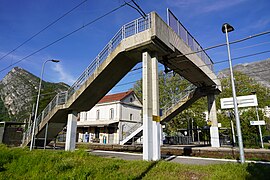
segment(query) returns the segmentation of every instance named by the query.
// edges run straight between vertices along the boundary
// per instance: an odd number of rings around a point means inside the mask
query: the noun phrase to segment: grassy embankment
[[[198,166],[200,165],[185,165],[162,161],[156,162],[134,161],[128,161],[116,159],[104,158],[91,155],[82,150],[74,152],[70,152],[46,150],[35,150],[29,153],[29,150],[17,148],[8,148],[3,145],[0,145],[0,179],[167,179],[165,180],[174,179],[266,179],[270,177],[270,167],[253,164],[244,164],[244,165],[233,163],[214,165]]]

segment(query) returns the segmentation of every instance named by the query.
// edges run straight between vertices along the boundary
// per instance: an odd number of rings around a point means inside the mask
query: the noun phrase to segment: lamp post
[[[34,120],[32,128],[32,133],[30,147],[30,152],[33,148],[33,146],[35,139],[34,140],[35,132],[36,121],[38,110],[39,104],[40,94],[42,82],[44,71],[45,64],[50,61],[56,63],[61,62],[58,60],[51,59],[53,60],[48,60],[44,61],[43,66],[42,64],[42,69],[40,79],[39,85],[37,98],[35,112],[34,116]]]
[[[222,32],[226,34],[226,39],[228,55],[230,70],[231,81],[233,97],[233,101],[235,114],[236,124],[237,130],[238,140],[240,155],[240,159],[241,163],[244,163],[245,161],[243,146],[242,136],[241,129],[240,121],[239,116],[237,101],[236,94],[235,86],[234,82],[234,78],[232,66],[230,50],[228,35],[228,32],[230,32],[234,30],[234,28],[230,25],[227,23],[226,23],[222,25]]]

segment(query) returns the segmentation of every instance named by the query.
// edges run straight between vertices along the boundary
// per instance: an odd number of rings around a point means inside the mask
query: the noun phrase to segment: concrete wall
[[[90,111],[85,112],[81,112],[80,115],[80,121],[88,121],[105,120],[119,120],[119,112],[117,104],[117,102],[113,102],[115,103],[106,103],[97,105],[90,110]],[[110,109],[113,109],[113,119],[110,118]],[[97,111],[99,111],[99,119],[97,119]]]

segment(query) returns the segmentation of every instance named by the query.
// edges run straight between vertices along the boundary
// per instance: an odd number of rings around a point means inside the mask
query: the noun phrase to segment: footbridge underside
[[[158,58],[158,61],[182,76],[198,87],[205,90],[205,92],[210,91],[220,92],[220,83],[209,65],[204,62],[198,54],[184,55],[193,53],[191,48],[176,34],[172,28],[168,25],[154,12],[151,12],[146,19],[141,18],[123,26],[101,53],[107,53],[106,57],[102,59],[97,58],[83,73],[67,93],[56,96],[46,112],[42,112],[38,121],[36,131],[37,143],[42,144],[46,125],[48,122],[48,142],[60,132],[66,124],[68,114],[72,111],[80,112],[81,111],[88,111],[122,79],[136,64],[142,60],[142,53],[146,51]],[[23,145],[27,145],[30,141],[29,135],[32,133],[29,130]],[[127,34],[131,32],[132,36]]]

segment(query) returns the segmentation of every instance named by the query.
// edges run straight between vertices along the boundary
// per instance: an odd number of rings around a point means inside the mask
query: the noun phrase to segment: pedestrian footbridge
[[[213,93],[217,93],[221,92],[220,83],[213,71],[213,64],[208,55],[204,52],[199,44],[173,15],[170,15],[168,24],[161,19],[157,13],[152,12],[144,18],[142,17],[124,25],[120,29],[103,49],[90,64],[68,91],[57,94],[54,98],[39,115],[36,121],[35,134],[36,140],[35,142],[37,146],[39,145],[43,146],[44,142],[45,132],[48,131],[45,144],[50,142],[67,124],[68,115],[74,112],[88,111],[122,79],[136,64],[142,61],[142,53],[145,52],[155,55],[158,61],[168,68],[179,74],[192,83],[197,89],[192,96],[194,98],[188,98],[188,102],[192,103],[202,95],[197,90],[203,91],[203,94]],[[181,106],[172,109],[168,109],[165,114],[164,121],[168,121],[177,113],[187,106]],[[31,140],[31,133],[32,127],[29,127],[25,134],[23,146],[27,146]]]

